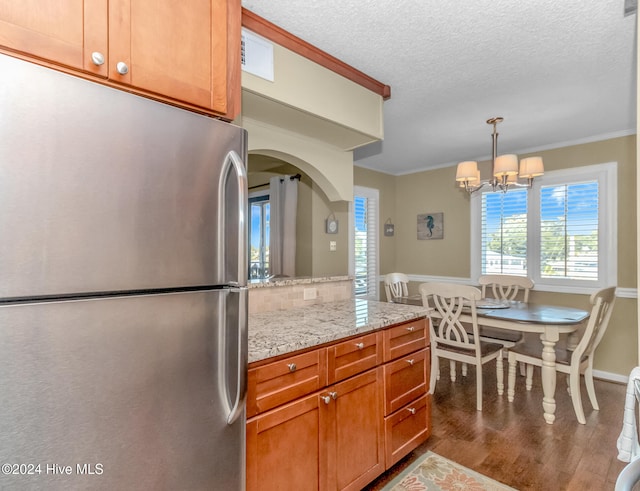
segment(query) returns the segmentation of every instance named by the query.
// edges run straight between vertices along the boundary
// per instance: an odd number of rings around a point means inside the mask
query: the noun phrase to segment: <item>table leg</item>
[[[559,335],[556,329],[545,327],[545,331],[540,335],[543,346],[541,374],[543,390],[543,405],[545,421],[549,424],[553,424],[555,419],[555,413],[556,407],[555,398],[556,376],[556,360],[555,345],[559,339]]]

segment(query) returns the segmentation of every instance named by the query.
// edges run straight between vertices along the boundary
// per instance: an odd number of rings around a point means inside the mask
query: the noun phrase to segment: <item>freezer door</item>
[[[229,284],[245,285],[246,272],[246,131],[230,124],[90,82],[0,54],[0,73],[4,74],[0,96],[0,279],[0,298],[28,297],[92,292],[123,291]]]
[[[244,392],[246,368],[246,289],[234,291],[229,290],[5,306],[0,307],[0,465],[0,489],[97,489],[244,490],[245,434]]]

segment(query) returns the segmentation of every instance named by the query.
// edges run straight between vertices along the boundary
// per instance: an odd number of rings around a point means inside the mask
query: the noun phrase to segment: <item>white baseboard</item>
[[[616,383],[627,384],[628,382],[628,375],[623,375],[597,370],[593,370],[593,374],[594,378],[600,379]]]

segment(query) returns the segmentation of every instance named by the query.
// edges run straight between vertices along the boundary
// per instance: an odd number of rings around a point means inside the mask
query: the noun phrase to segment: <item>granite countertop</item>
[[[250,363],[312,347],[344,338],[373,331],[387,326],[412,320],[427,315],[427,310],[421,306],[406,305],[358,299],[316,304],[301,308],[252,314],[249,316],[248,359]]]
[[[257,279],[249,280],[248,284],[248,288],[266,288],[309,284],[352,280],[353,277],[345,275],[341,275],[339,276],[304,277],[274,277],[270,279]]]

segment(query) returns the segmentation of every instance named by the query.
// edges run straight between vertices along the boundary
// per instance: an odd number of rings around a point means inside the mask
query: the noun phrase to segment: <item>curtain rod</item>
[[[268,186],[269,184],[270,183],[265,183],[263,184],[257,185],[249,187],[248,189],[253,189],[261,187]],[[301,178],[301,174],[297,174],[289,177],[291,181],[295,179],[300,180]],[[285,178],[281,178],[279,182],[283,182]]]

